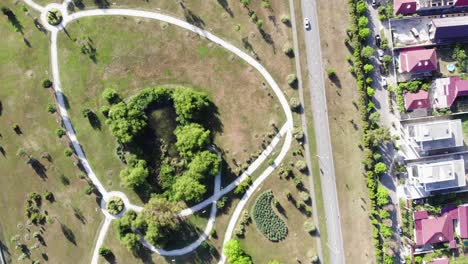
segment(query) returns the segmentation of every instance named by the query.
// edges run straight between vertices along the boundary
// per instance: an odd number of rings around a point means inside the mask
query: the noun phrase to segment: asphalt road
[[[303,17],[309,18],[311,26],[310,29],[305,31],[306,56],[308,68],[309,80],[309,85],[316,138],[318,155],[321,177],[321,184],[325,208],[328,241],[327,245],[330,253],[330,263],[335,264],[345,263],[338,199],[336,187],[334,166],[330,136],[324,80],[324,71],[320,43],[320,38],[316,5],[316,0],[302,0],[301,3]]]

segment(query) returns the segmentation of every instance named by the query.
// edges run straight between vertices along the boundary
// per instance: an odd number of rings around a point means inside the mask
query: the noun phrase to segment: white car
[[[381,82],[382,87],[387,87],[387,81],[385,77],[382,77]]]
[[[379,49],[377,49],[378,59],[380,62],[383,62],[383,58],[385,54],[383,50]]]
[[[304,28],[307,30],[311,29],[310,28],[310,22],[308,18],[304,18]]]

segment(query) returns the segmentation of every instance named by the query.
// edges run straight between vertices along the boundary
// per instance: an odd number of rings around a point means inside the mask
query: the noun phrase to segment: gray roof
[[[417,169],[418,179],[420,183],[424,185],[424,189],[427,191],[434,191],[438,190],[454,188],[459,187],[466,186],[465,173],[464,159],[456,159],[458,160],[441,161],[437,161],[425,164],[421,164],[417,165]]]
[[[436,39],[462,38],[468,37],[468,17],[464,16],[454,17],[436,18],[432,20],[432,23],[435,28],[434,37]]]
[[[407,126],[408,133],[410,137],[417,145],[421,151],[428,151],[445,149],[459,147],[463,146],[463,140],[461,120],[459,119],[455,119],[453,120],[446,120],[433,122],[421,123],[414,123]]]

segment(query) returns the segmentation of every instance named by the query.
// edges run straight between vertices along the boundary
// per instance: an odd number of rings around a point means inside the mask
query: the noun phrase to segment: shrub
[[[114,89],[110,88],[106,88],[102,93],[102,97],[109,103],[111,104],[115,104],[121,101],[121,100],[118,94]]]
[[[252,264],[252,262],[250,256],[246,255],[246,254],[241,247],[240,242],[237,240],[230,240],[224,245],[224,249],[228,264]]]
[[[50,113],[55,113],[56,111],[56,109],[54,105],[50,103],[47,105],[47,111]]]
[[[117,197],[113,197],[111,198],[110,198],[106,205],[106,208],[111,214],[116,215],[120,213],[124,208],[124,204],[121,198]]]
[[[63,18],[62,15],[58,9],[52,8],[54,9],[49,10],[46,16],[48,23],[55,26],[60,24],[61,23]]]
[[[48,88],[52,87],[52,83],[53,85],[52,81],[48,80],[50,79],[45,79],[42,83],[43,88]]]
[[[105,258],[110,257],[112,255],[112,251],[107,247],[103,246],[99,248],[99,255],[100,255]]]
[[[106,106],[102,106],[100,109],[100,112],[107,118],[109,114],[110,108],[111,107],[104,105]]]
[[[261,5],[263,8],[270,8],[271,6],[271,5],[268,0],[262,0]]]
[[[300,107],[301,107],[301,103],[299,99],[295,97],[292,97],[290,100],[290,106],[293,111],[299,111]]]
[[[70,148],[66,148],[64,151],[65,156],[67,157],[71,157],[73,154],[74,153],[72,149]]]
[[[252,180],[250,176],[248,177],[238,185],[236,187],[234,190],[234,194],[239,195],[240,195],[246,192],[252,182]]]
[[[317,229],[313,221],[309,220],[311,221],[308,221],[304,222],[304,228],[307,233],[312,234],[316,232],[317,230]]]
[[[367,92],[367,94],[370,98],[371,97],[375,95],[375,91],[372,87],[368,87],[366,88]]]
[[[94,187],[91,185],[87,185],[85,188],[85,194],[90,195],[93,193]]]
[[[281,218],[277,216],[272,207],[272,200],[275,199],[271,190],[263,193],[257,198],[253,207],[252,217],[256,224],[257,228],[265,237],[271,241],[278,241],[282,240],[286,237],[288,233],[288,229],[285,223]]]
[[[334,77],[336,73],[335,73],[334,69],[330,68],[329,67],[326,71],[328,77],[330,78]]]
[[[368,74],[374,69],[374,66],[371,64],[365,64],[363,68],[365,73]]]
[[[361,51],[361,57],[367,59],[367,60],[371,58],[372,57],[374,53],[374,49],[372,47],[368,46],[364,47]]]
[[[49,201],[52,202],[54,200],[54,196],[52,192],[48,191],[47,190],[44,194],[44,198]]]
[[[366,40],[370,34],[370,29],[366,28],[362,28],[361,30],[360,28],[358,35],[359,33],[359,37],[363,40]]]
[[[386,188],[380,185],[379,185],[377,189],[377,204],[380,208],[381,207],[388,204],[389,202],[389,194]]]
[[[387,171],[387,167],[385,163],[381,162],[379,162],[375,165],[374,172],[379,175],[386,172]]]
[[[281,18],[281,22],[287,25],[289,25],[291,23],[290,18],[289,16],[285,15],[284,14]]]
[[[62,128],[58,128],[56,131],[56,135],[60,138],[64,136],[66,133],[66,131]]]
[[[290,43],[286,43],[285,45],[284,43],[283,50],[282,48],[284,54],[290,57],[293,57],[294,56],[294,52],[293,48]]]
[[[305,161],[303,160],[299,160],[295,163],[295,167],[300,171],[303,172],[307,170],[307,165]]]
[[[296,74],[289,74],[287,77],[287,82],[290,87],[296,87],[298,80]]]

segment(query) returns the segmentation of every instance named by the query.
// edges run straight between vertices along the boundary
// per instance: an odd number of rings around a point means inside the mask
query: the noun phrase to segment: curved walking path
[[[67,7],[71,0],[65,0],[63,4],[50,4],[45,7],[38,5],[32,0],[23,0],[30,6],[41,13],[41,19],[46,29],[51,32],[51,62],[54,85],[53,87],[58,104],[59,112],[61,116],[69,138],[77,156],[90,179],[102,195],[101,209],[106,217],[99,234],[93,254],[92,263],[97,263],[99,257],[98,252],[104,240],[112,220],[121,216],[123,212],[116,216],[109,214],[104,206],[110,197],[117,196],[125,202],[125,210],[131,209],[140,212],[144,208],[131,204],[125,193],[113,191],[108,193],[92,169],[78,140],[66,108],[65,98],[61,88],[58,55],[58,33],[65,28],[67,24],[80,18],[98,16],[129,16],[159,20],[184,28],[220,45],[238,56],[260,72],[275,93],[285,113],[287,121],[280,131],[273,139],[271,143],[243,174],[221,191],[221,185],[220,174],[215,179],[215,192],[211,197],[199,204],[181,211],[178,216],[184,217],[202,209],[211,204],[211,209],[209,221],[202,235],[193,243],[181,249],[168,251],[156,248],[142,239],[142,244],[156,253],[167,256],[178,256],[186,254],[196,249],[208,236],[214,224],[216,215],[216,201],[221,197],[232,190],[240,183],[252,174],[265,160],[284,136],[286,136],[283,146],[273,165],[269,166],[255,181],[242,198],[231,218],[230,224],[226,233],[226,238],[230,238],[236,222],[243,208],[254,191],[271,173],[281,162],[289,149],[292,139],[293,118],[288,102],[278,85],[266,69],[257,61],[238,48],[207,31],[179,19],[161,13],[124,9],[96,9],[69,14]],[[63,18],[62,23],[57,26],[52,26],[47,23],[46,14],[52,7],[61,11]],[[225,259],[223,254],[221,261]]]

